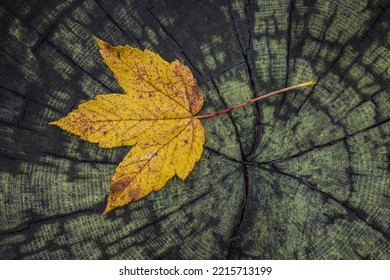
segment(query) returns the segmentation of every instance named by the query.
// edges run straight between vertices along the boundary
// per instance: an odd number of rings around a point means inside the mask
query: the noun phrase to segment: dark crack
[[[350,205],[346,199],[346,201],[342,201],[336,198],[330,194],[319,189],[315,187],[315,184],[314,184],[294,175],[281,171],[275,164],[271,164],[272,168],[272,169],[278,173],[296,180],[301,183],[305,185],[314,191],[321,194],[326,200],[330,200],[337,203],[339,205],[346,209],[349,213],[354,215],[356,218],[381,235],[388,241],[390,241],[390,236],[384,231],[376,225],[369,222],[363,216],[358,209]],[[341,218],[345,218],[343,215]]]
[[[116,92],[97,79],[97,77],[96,77],[90,73],[80,65],[73,60],[70,56],[65,53],[55,45],[49,41],[48,40],[48,44],[59,53],[63,56],[70,62],[78,69],[82,71],[81,72],[85,73],[93,80],[97,82],[104,88],[108,91],[111,92]],[[86,93],[82,92],[86,97],[91,98]]]
[[[0,125],[3,125],[15,128],[22,129],[20,130],[25,130],[34,134],[35,135],[48,139],[50,138],[46,135],[41,133],[40,132],[33,129],[29,127],[21,125],[20,123],[14,124],[16,123],[5,122],[7,121],[0,120]]]
[[[115,26],[126,38],[129,38],[130,36],[128,34],[118,23],[104,8],[101,4],[99,0],[96,0],[95,2],[103,12],[105,15]],[[130,37],[135,40],[139,46],[143,47],[143,45],[139,39],[133,34],[134,35]]]
[[[244,219],[246,210],[247,202],[247,200],[249,196],[249,180],[247,166],[244,162],[242,165],[242,171],[244,175],[244,189],[245,191],[243,197],[241,201],[241,208],[239,219],[233,231],[233,233],[230,239],[230,241],[227,255],[227,259],[232,259],[232,256],[236,247],[236,244],[237,238],[240,232],[242,223]]]
[[[33,53],[39,48],[41,44],[47,40],[47,39],[51,34],[58,26],[59,24],[65,16],[71,12],[78,6],[82,5],[85,1],[83,0],[81,1],[75,1],[64,10],[61,15],[57,18],[55,22],[51,24],[47,30],[43,33],[41,37],[34,45],[31,49]]]
[[[228,112],[228,116],[233,125],[237,141],[238,141],[241,155],[241,161],[236,161],[242,164],[242,170],[244,177],[244,194],[241,200],[240,214],[239,219],[236,225],[231,238],[230,237],[230,242],[228,252],[228,259],[230,259],[236,244],[236,239],[240,229],[242,221],[243,221],[246,208],[246,204],[248,196],[248,190],[249,186],[248,181],[248,175],[247,168],[245,162],[247,161],[243,149],[242,143],[239,134],[237,125],[232,116],[230,112]],[[212,83],[214,86],[225,108],[228,107],[214,80],[215,79],[211,79]]]
[[[182,54],[186,59],[191,66],[197,73],[200,77],[203,77],[202,73],[200,71],[192,62],[189,58],[188,56],[179,42],[172,33],[171,34],[168,30],[162,23],[158,18],[158,17],[154,15],[152,11],[153,7],[149,8],[147,8],[147,9],[150,14],[157,22],[165,33],[173,40],[180,50]]]
[[[157,225],[162,221],[174,214],[177,213],[182,210],[186,207],[198,201],[203,199],[212,192],[210,191],[212,190],[208,190],[196,197],[191,199],[190,200],[183,204],[178,208],[150,222],[145,224],[126,235],[120,238],[116,239],[113,243],[109,244],[106,245],[108,246],[113,245],[128,238],[136,235],[141,232],[145,229],[151,226],[156,225]],[[113,258],[121,252],[117,252],[119,253],[117,253],[110,257]],[[123,248],[122,249],[124,251],[127,247]],[[130,245],[129,247],[133,246],[134,245]]]
[[[256,92],[256,86],[254,80],[254,75],[250,61],[248,52],[250,46],[252,42],[252,34],[250,25],[249,14],[247,9],[250,9],[250,0],[245,7],[245,14],[247,19],[248,37],[248,47],[246,50],[242,45],[237,27],[235,22],[235,18],[233,13],[230,0],[228,2],[229,10],[233,25],[236,38],[242,54],[246,66],[249,83],[253,98],[258,96]],[[252,104],[255,108],[255,114],[256,120],[255,118],[253,137],[251,149],[244,156],[248,156],[252,154],[258,144],[259,140],[259,129],[261,118],[260,108],[258,103]]]
[[[88,209],[83,209],[85,210],[80,210],[60,215],[42,218],[43,219],[37,219],[27,223],[15,230],[15,229],[8,231],[0,232],[0,236],[12,235],[15,234],[22,233],[29,230],[34,226],[36,226],[40,224],[45,223],[49,221],[67,218],[81,215],[89,213],[90,214],[92,214],[101,213],[96,210]]]
[[[46,108],[48,108],[57,113],[63,113],[52,106],[48,104],[45,104],[35,99],[33,99],[31,94],[30,94],[27,96],[24,95],[14,90],[7,88],[2,85],[0,85],[0,88],[13,94],[24,99],[28,99],[29,101],[40,105]]]
[[[237,125],[232,116],[231,112],[228,112],[227,115],[233,125],[236,138],[238,142],[241,154],[241,157],[243,161],[245,161],[245,157],[242,144],[238,130],[238,129]],[[211,81],[220,99],[223,104],[224,108],[224,109],[229,107],[228,106],[225,101],[214,79],[215,78],[211,78]]]
[[[370,130],[380,126],[390,121],[390,119],[387,119],[367,127],[350,134],[346,135],[345,136],[328,142],[324,144],[316,145],[307,150],[302,151],[293,155],[282,158],[276,159],[269,161],[258,162],[254,161],[249,161],[251,162],[263,165],[278,163],[287,161],[288,160],[299,157],[305,154],[321,148],[328,147],[344,141],[361,133],[363,133]]]
[[[19,119],[18,122],[19,123],[23,122],[28,106],[33,93],[34,93],[33,91],[29,91],[28,95],[27,95],[25,100],[24,101],[23,109],[21,110],[22,112],[22,114],[21,114]]]
[[[289,84],[290,74],[290,62],[291,36],[292,20],[292,16],[294,9],[294,4],[293,0],[290,0],[289,7],[288,25],[287,32],[287,43],[286,62],[286,71],[285,86],[286,88]],[[281,102],[280,107],[282,107],[285,100],[285,98],[286,94],[283,94]]]
[[[214,149],[207,146],[204,146],[204,149],[213,153],[227,160],[236,162],[237,163],[242,163],[242,162],[238,160],[224,154]]]
[[[368,33],[372,30],[379,21],[383,15],[384,16],[386,14],[387,10],[390,6],[390,3],[387,3],[389,4],[383,7],[379,5],[378,6],[381,10],[381,12],[373,21],[369,27],[366,31],[361,41],[366,37],[369,37]]]

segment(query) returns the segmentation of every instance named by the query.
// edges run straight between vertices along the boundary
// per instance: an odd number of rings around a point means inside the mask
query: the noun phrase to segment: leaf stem
[[[260,100],[276,94],[299,88],[307,86],[315,85],[315,81],[312,80],[307,82],[277,90],[258,97],[248,101],[241,103],[229,108],[216,112],[208,114],[193,117],[197,119],[202,119],[209,118],[223,114],[233,110],[244,106],[248,104],[256,102]]]

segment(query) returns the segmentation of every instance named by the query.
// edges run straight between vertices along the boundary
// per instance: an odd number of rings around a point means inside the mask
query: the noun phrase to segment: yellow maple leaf
[[[105,42],[95,38],[100,48],[100,52],[105,62],[113,72],[118,82],[127,94],[110,94],[98,95],[96,99],[82,104],[75,110],[62,119],[51,123],[94,143],[99,143],[99,147],[108,148],[122,146],[134,146],[117,168],[111,182],[109,198],[104,214],[115,208],[144,197],[153,191],[160,190],[175,174],[183,180],[187,177],[201,156],[205,139],[204,129],[200,121],[194,117],[200,110],[203,104],[203,96],[189,68],[176,60],[171,63],[166,62],[159,55],[147,50],[142,51],[130,46],[120,46],[114,47]]]
[[[134,146],[118,166],[110,184],[110,193],[104,215],[113,209],[144,197],[153,191],[160,190],[175,174],[183,180],[188,176],[201,156],[205,139],[204,129],[199,119],[211,118],[279,93],[298,88],[316,84],[312,81],[282,89],[263,95],[218,112],[196,116],[203,104],[203,96],[189,68],[176,60],[170,63],[162,59],[159,55],[147,50],[142,51],[130,46],[118,46],[114,47],[107,43],[94,37],[100,49],[101,54],[105,62],[114,74],[118,82],[127,94],[119,94],[115,93],[98,95],[95,100],[89,101],[79,105],[77,109],[59,120],[50,123],[79,136],[104,148],[124,146]]]

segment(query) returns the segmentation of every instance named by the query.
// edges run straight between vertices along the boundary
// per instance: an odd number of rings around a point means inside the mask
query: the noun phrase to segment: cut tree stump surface
[[[216,1],[39,1],[3,0],[0,6],[0,72],[0,259],[390,259],[390,14],[389,1],[303,1],[244,1],[238,0]],[[285,93],[214,118],[202,120],[206,133],[205,149],[200,160],[185,182],[175,177],[160,191],[102,216],[108,196],[110,182],[116,167],[130,148],[102,149],[47,123],[66,115],[78,105],[102,93],[123,92],[100,56],[92,34],[114,45],[130,45],[155,51],[168,61],[178,59],[190,67],[204,94],[205,104],[200,114],[215,112],[274,90],[313,79],[318,82],[315,86]]]

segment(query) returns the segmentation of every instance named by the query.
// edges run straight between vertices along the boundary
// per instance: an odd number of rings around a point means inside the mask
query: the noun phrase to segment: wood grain
[[[390,253],[390,163],[390,93],[389,86],[390,44],[389,1],[248,1],[175,1],[51,1],[43,6],[40,1],[5,0],[0,5],[0,57],[0,259],[390,259]],[[105,218],[101,215],[107,199],[109,183],[116,167],[129,148],[102,149],[47,124],[65,115],[81,103],[103,93],[123,92],[101,59],[92,34],[116,46],[126,44],[155,51],[168,61],[179,60],[190,67],[204,93],[205,104],[200,114],[215,112],[279,88],[313,79],[318,82],[315,87],[273,97],[263,102],[236,110],[228,114],[202,121],[206,131],[206,147],[200,161],[186,181],[174,179],[164,189],[114,212]]]

